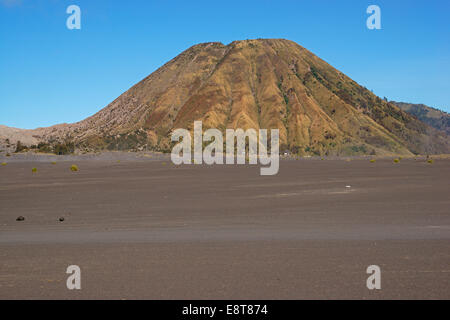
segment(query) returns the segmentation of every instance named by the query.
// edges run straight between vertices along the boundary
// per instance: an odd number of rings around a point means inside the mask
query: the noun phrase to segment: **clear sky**
[[[81,120],[97,112],[134,84],[192,45],[202,42],[218,41],[227,44],[235,40],[259,38],[285,38],[297,42],[378,95],[393,100],[426,104],[450,112],[450,0],[424,0],[339,0],[256,0],[197,1],[151,0],[0,0],[0,124],[23,128],[31,128]],[[65,10],[71,3],[81,7],[81,30],[70,30],[65,26],[68,15]],[[367,8],[371,3],[381,7],[381,30],[370,30],[366,28]]]

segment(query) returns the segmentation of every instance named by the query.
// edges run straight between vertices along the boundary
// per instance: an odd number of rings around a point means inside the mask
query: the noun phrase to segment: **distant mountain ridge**
[[[410,103],[390,101],[404,111],[415,116],[420,120],[429,125],[439,130],[446,132],[447,135],[450,135],[450,114],[438,109],[422,104],[414,104]]]
[[[38,139],[45,150],[50,149],[45,144],[67,143],[81,151],[104,150],[148,150],[171,151],[170,135],[173,130],[180,128],[192,130],[194,120],[203,121],[203,129],[216,128],[224,132],[226,128],[280,129],[280,152],[287,150],[300,155],[348,155],[369,154],[386,155],[401,154],[450,153],[449,137],[405,112],[395,105],[381,99],[295,42],[282,39],[258,39],[235,41],[227,45],[218,42],[202,43],[189,48],[125,92],[110,104],[94,115],[80,122],[37,129],[27,133]]]

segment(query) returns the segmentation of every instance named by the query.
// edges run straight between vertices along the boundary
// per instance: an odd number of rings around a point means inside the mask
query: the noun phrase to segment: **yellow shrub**
[[[394,163],[399,163],[400,160],[398,159],[394,159]]]
[[[79,170],[77,165],[72,165],[70,168],[71,171],[75,172]]]
[[[32,172],[35,173],[37,172],[37,168],[32,168]]]

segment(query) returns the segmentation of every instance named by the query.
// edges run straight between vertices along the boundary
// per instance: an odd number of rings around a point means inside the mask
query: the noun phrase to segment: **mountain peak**
[[[227,128],[280,129],[280,151],[288,150],[301,155],[309,154],[324,155],[373,154],[384,155],[422,153],[448,153],[450,149],[448,137],[404,112],[393,104],[381,99],[295,42],[284,39],[252,39],[235,41],[227,45],[217,42],[200,43],[189,48],[135,85],[98,113],[78,123],[41,129],[33,133],[45,141],[71,141],[80,149],[139,149],[170,150],[170,132],[177,128],[192,129],[194,120],[202,120],[204,129],[217,128],[223,131]]]

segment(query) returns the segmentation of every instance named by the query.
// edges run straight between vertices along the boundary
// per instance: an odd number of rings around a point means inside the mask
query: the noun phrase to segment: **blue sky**
[[[23,128],[31,128],[81,120],[95,113],[136,83],[190,46],[201,42],[218,41],[227,44],[234,40],[261,38],[285,38],[297,42],[378,95],[393,100],[427,104],[450,112],[450,1],[358,0],[305,0],[211,1],[131,0],[127,1],[107,0],[0,0],[0,124]],[[67,15],[66,8],[73,3],[81,8],[81,30],[69,30],[66,26]],[[367,8],[371,3],[381,7],[381,30],[366,29]]]

